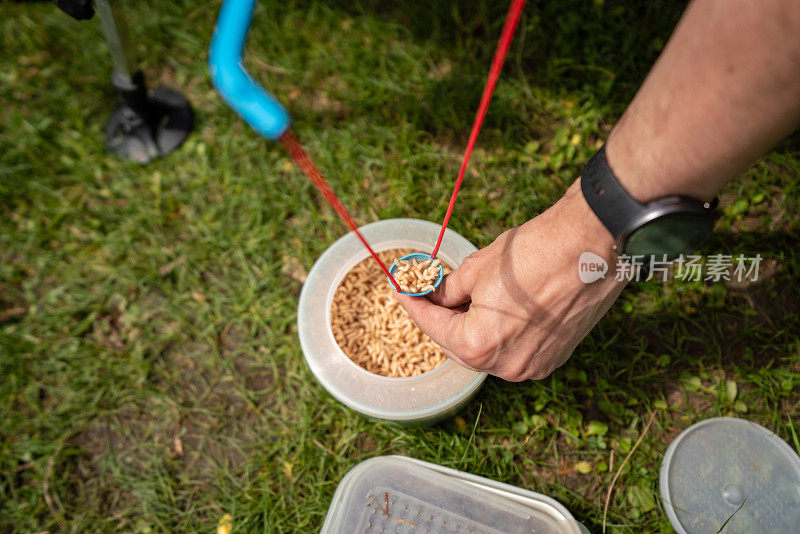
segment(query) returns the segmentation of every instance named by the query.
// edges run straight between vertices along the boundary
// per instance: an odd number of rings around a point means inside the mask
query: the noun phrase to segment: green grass
[[[491,379],[458,417],[424,429],[367,421],[329,397],[304,364],[295,327],[298,284],[280,268],[292,258],[307,269],[344,230],[278,145],[260,139],[222,103],[209,82],[205,56],[219,2],[126,3],[137,54],[151,83],[181,88],[197,109],[197,130],[175,154],[142,168],[105,153],[101,128],[116,103],[98,20],[78,23],[46,3],[0,4],[0,402],[0,531],[212,532],[222,514],[232,514],[235,532],[312,532],[320,527],[337,483],[357,462],[381,454],[406,454],[551,495],[591,529],[599,531],[607,485],[654,409],[657,420],[617,480],[607,519],[614,532],[670,532],[658,495],[658,467],[668,442],[693,422],[712,416],[739,415],[764,424],[796,448],[800,409],[800,259],[798,255],[800,164],[796,138],[770,154],[724,191],[717,233],[705,252],[760,254],[769,260],[769,276],[745,289],[709,283],[633,284],[568,363],[545,381],[513,384]],[[430,7],[421,2],[259,2],[246,60],[251,72],[287,104],[299,136],[360,223],[391,217],[441,219],[504,14],[503,2],[453,0]],[[529,2],[450,226],[479,246],[543,210],[561,194],[610,129],[663,45],[683,7],[683,2],[573,2]],[[574,465],[586,461],[592,472],[579,474]]]

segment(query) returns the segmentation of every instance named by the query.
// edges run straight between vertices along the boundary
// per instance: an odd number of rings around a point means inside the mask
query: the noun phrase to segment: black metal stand
[[[142,71],[132,68],[133,62],[128,42],[127,27],[122,9],[117,0],[94,0],[95,7],[100,17],[104,33],[108,42],[113,64],[112,82],[122,98],[122,103],[112,114],[105,128],[106,146],[110,151],[142,164],[175,150],[186,138],[193,128],[194,114],[189,101],[177,91],[164,88],[148,89]],[[79,20],[91,18],[93,11],[90,0],[55,0],[58,7]]]
[[[193,111],[188,101],[179,92],[165,88],[147,89],[142,72],[138,71],[127,80],[115,74],[112,79],[122,98],[123,102],[111,115],[105,127],[106,145],[110,151],[143,164],[153,159],[167,154],[180,146],[193,128]]]

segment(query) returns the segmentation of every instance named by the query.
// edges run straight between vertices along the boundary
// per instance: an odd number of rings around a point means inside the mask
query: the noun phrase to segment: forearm
[[[726,182],[740,173],[800,123],[800,2],[793,0],[694,0],[687,9],[662,54],[608,139],[607,150],[609,164],[625,188],[641,202],[673,194],[681,194],[703,199],[711,199]]]

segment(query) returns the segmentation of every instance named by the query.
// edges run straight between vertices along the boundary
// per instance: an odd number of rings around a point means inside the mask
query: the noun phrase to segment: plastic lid
[[[403,422],[424,423],[452,413],[470,399],[485,379],[486,375],[462,367],[449,360],[430,371],[414,377],[394,378],[374,374],[358,366],[347,357],[335,341],[330,322],[330,311],[335,292],[344,276],[357,264],[369,255],[354,233],[350,232],[338,240],[321,255],[311,270],[301,292],[298,305],[298,335],[303,353],[313,374],[332,395],[347,406],[369,417]],[[360,230],[377,252],[398,248],[433,249],[440,227],[431,222],[414,219],[388,219],[365,225]],[[445,233],[439,256],[450,265],[457,266],[470,254],[477,250],[469,241],[449,228]]]
[[[707,419],[686,429],[669,446],[662,462],[660,474],[660,488],[665,510],[672,525],[678,533],[716,533],[726,523],[723,533],[780,533],[797,532],[800,527],[800,457],[782,440],[769,430],[755,423],[742,419],[726,417]]]
[[[485,485],[480,481],[494,482],[464,473],[464,478],[438,471],[438,466],[399,456],[389,456],[370,459],[353,468],[342,481],[336,492],[321,533],[357,532],[362,533],[428,533],[451,532],[498,534],[531,533],[546,534],[576,534],[580,532],[578,524],[560,504],[547,497],[515,488],[516,499],[499,484]],[[521,495],[529,500],[530,505],[525,505]]]

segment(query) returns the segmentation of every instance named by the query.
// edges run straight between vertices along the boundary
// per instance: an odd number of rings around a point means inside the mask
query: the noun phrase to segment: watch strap
[[[615,239],[619,239],[620,236],[632,220],[638,219],[646,210],[646,206],[633,199],[615,177],[608,163],[604,144],[589,161],[581,176],[581,189],[584,196],[591,209],[609,231]]]

